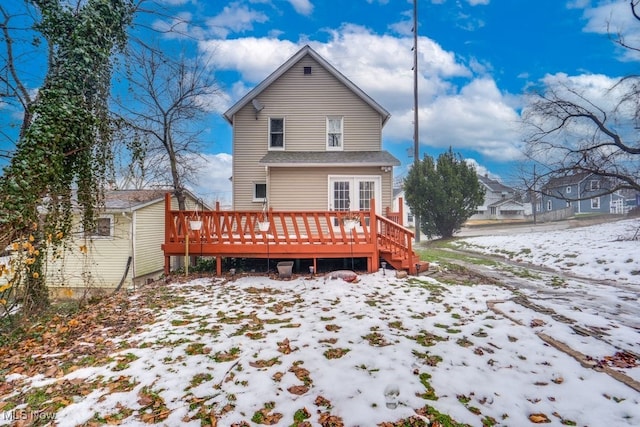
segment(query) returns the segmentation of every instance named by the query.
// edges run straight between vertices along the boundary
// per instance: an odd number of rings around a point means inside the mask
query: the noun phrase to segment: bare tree
[[[142,47],[129,53],[128,92],[125,100],[117,99],[117,104],[123,120],[132,133],[127,139],[133,159],[126,178],[129,182],[148,183],[152,182],[158,185],[167,185],[172,186],[181,210],[185,208],[185,186],[193,175],[195,163],[193,159],[201,150],[202,121],[216,100],[220,92],[208,63],[199,57],[189,58],[183,53],[177,58],[171,58],[159,50],[147,47]]]
[[[568,77],[561,77],[547,82],[547,86],[530,94],[528,103],[521,116],[525,127],[526,156],[538,166],[533,181],[530,177],[527,188],[540,190],[544,182],[551,178],[581,173],[588,173],[605,178],[610,183],[606,192],[610,193],[625,189],[640,191],[640,139],[637,132],[640,122],[640,75],[631,75],[618,79],[611,84],[599,86],[595,83],[587,88]],[[616,42],[621,46],[634,50],[638,49],[626,44],[622,36],[618,35]],[[639,0],[631,0],[632,13],[637,17],[635,8]],[[579,200],[576,198],[567,198],[567,200]]]
[[[4,102],[9,104],[14,112],[22,114],[23,118],[20,124],[19,137],[22,137],[32,121],[32,106],[35,100],[34,92],[30,90],[28,84],[24,82],[20,67],[30,62],[31,56],[35,54],[42,55],[48,51],[39,40],[33,38],[33,30],[36,20],[33,16],[36,12],[30,9],[30,4],[25,2],[19,10],[9,10],[4,6],[0,4],[0,38],[3,48],[0,54],[0,96]],[[16,137],[2,130],[2,138],[14,145]],[[6,153],[1,153],[2,157],[10,158],[10,151],[6,149]]]

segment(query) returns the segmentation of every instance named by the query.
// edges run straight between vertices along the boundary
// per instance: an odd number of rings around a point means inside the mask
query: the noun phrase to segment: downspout
[[[270,170],[269,166],[265,166],[265,172],[266,192],[266,208],[268,211],[270,207],[269,204],[271,199],[270,196]]]
[[[131,213],[132,215],[130,223],[131,243],[130,253],[132,273],[131,277],[132,279],[132,284],[135,290],[135,284],[133,278],[136,277],[135,253],[136,243],[136,234],[134,233],[137,215],[135,211]]]

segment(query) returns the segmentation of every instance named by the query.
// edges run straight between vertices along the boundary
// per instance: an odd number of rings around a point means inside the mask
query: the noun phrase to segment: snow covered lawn
[[[539,422],[554,426],[640,426],[640,392],[628,385],[640,381],[640,369],[634,361],[621,357],[621,348],[640,354],[639,330],[600,316],[596,310],[577,311],[569,298],[564,305],[553,299],[554,311],[542,311],[523,303],[521,292],[487,283],[468,285],[444,284],[428,276],[397,279],[391,270],[362,276],[357,284],[324,277],[297,277],[287,282],[254,275],[232,279],[200,278],[183,283],[155,284],[146,293],[167,293],[172,304],[144,304],[145,293],[140,290],[129,297],[139,316],[149,319],[127,334],[107,329],[76,337],[75,348],[114,348],[108,355],[90,360],[79,354],[75,366],[33,374],[18,368],[1,372],[7,384],[0,391],[0,423],[6,426],[17,409],[54,414],[56,426],[120,424],[130,426],[254,426],[268,424],[286,426],[421,426],[438,413],[448,415],[458,423],[473,426],[524,426]],[[546,252],[561,253],[569,250],[563,246],[576,230],[568,230],[552,238],[528,236],[510,246],[485,238],[464,239],[475,247],[495,245],[517,253],[530,244],[529,261],[544,263],[536,248],[547,246]],[[602,251],[590,257],[603,260],[626,284],[639,278],[628,269],[622,269]],[[598,328],[607,339],[578,334],[566,319],[573,315],[578,324]],[[590,363],[584,364],[542,338],[549,338],[589,357]],[[618,241],[607,248],[623,248],[637,266],[638,248]],[[27,355],[31,362],[65,357],[63,353]],[[580,285],[565,282],[563,289],[581,290]],[[603,235],[599,230],[584,235]]]

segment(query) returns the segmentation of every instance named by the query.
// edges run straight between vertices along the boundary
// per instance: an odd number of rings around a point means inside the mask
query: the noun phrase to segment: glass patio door
[[[381,188],[380,177],[375,176],[347,177],[341,177],[335,176],[329,178],[329,210],[342,211],[369,211],[371,198],[375,198],[376,202],[376,212],[380,213],[381,199]]]

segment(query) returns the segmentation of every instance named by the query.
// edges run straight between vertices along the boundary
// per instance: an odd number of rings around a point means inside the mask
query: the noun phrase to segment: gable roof
[[[390,113],[347,78],[315,51],[308,45],[307,44],[265,79],[250,91],[223,114],[223,115],[230,124],[233,124],[233,116],[247,104],[257,97],[268,87],[303,58],[307,55],[311,57],[323,67],[331,74],[382,116],[382,125],[384,125],[390,117]]]
[[[168,189],[145,189],[141,190],[109,190],[105,191],[104,202],[104,207],[106,211],[131,211],[136,210],[148,205],[164,199],[166,193],[173,191]]]
[[[579,184],[587,178],[593,174],[590,172],[580,172],[574,174],[563,176],[557,177],[553,177],[548,180],[547,184],[542,187],[544,188],[549,188],[562,187],[566,186]]]
[[[512,193],[516,191],[514,189],[503,184],[496,180],[491,179],[487,176],[478,174],[478,180],[492,192],[496,193],[500,193],[507,192]]]
[[[156,189],[134,189],[112,190],[106,190],[104,197],[104,210],[107,212],[131,212],[159,202],[163,202],[167,192],[173,194],[174,190],[169,188],[158,188]],[[184,188],[185,195],[193,200],[197,200],[202,203],[203,209],[209,209],[209,207],[201,200],[188,190]]]

